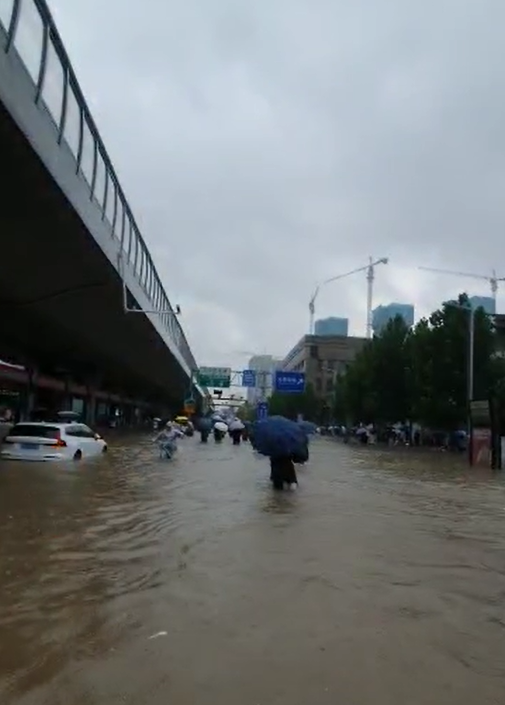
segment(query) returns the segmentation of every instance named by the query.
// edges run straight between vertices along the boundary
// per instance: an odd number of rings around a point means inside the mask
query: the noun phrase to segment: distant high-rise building
[[[255,404],[263,398],[267,398],[271,396],[272,392],[273,378],[275,371],[280,366],[281,360],[270,355],[256,355],[249,360],[248,369],[256,371],[256,388],[247,388],[247,400],[249,404]]]
[[[347,318],[335,317],[328,317],[328,318],[316,320],[314,328],[314,334],[318,336],[348,336],[349,321]]]
[[[480,307],[482,307],[487,314],[494,315],[496,314],[496,303],[494,298],[489,296],[473,296],[469,298],[469,302],[474,310]]]
[[[410,327],[414,324],[414,306],[411,304],[393,303],[386,305],[381,305],[375,308],[372,312],[372,326],[374,334],[379,334],[387,325],[390,320],[394,319],[398,315],[402,317],[406,325]]]

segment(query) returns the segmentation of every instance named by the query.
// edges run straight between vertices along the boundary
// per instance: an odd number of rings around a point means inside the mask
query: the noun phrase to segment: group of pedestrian
[[[226,423],[222,418],[211,419],[206,417],[196,421],[196,428],[200,435],[201,443],[207,443],[211,433],[215,442],[220,445],[228,433],[234,446],[240,445],[242,441],[250,440],[253,448],[263,455],[269,456],[270,466],[270,480],[275,490],[282,490],[286,485],[293,490],[299,487],[295,464],[304,464],[309,459],[308,434],[287,419],[272,417],[267,427],[244,423],[238,418],[228,419]],[[161,456],[168,459],[172,458],[177,449],[177,440],[187,435],[179,424],[169,421],[155,439],[160,449]]]

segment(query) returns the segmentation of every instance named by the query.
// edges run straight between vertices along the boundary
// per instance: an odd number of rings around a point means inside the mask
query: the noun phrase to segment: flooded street
[[[310,464],[299,471],[300,491],[274,494],[268,481],[267,460],[256,457],[249,447],[202,445],[195,439],[185,439],[174,462],[160,462],[147,439],[113,443],[108,457],[67,469],[51,466],[4,465],[0,469],[0,698],[2,705],[226,705],[488,705],[502,703],[505,690],[505,487],[502,477],[475,471],[430,454],[414,459],[408,454],[349,447],[324,439],[313,442]]]

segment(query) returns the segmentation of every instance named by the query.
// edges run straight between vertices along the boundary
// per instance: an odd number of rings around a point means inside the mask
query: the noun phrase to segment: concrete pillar
[[[95,395],[92,389],[88,394],[86,401],[86,413],[85,418],[88,425],[93,427],[96,423],[96,419],[97,403]]]
[[[132,405],[123,403],[121,406],[122,417],[123,417],[125,427],[131,427],[134,421]]]
[[[101,388],[102,378],[98,374],[94,374],[86,380],[86,386],[87,392],[86,399],[85,420],[87,424],[93,427],[97,422],[97,413],[99,404],[98,404],[96,396],[97,391]]]
[[[20,414],[22,420],[29,420],[36,407],[36,379],[37,371],[31,368],[27,368],[28,378],[28,382],[23,397],[23,401],[21,405]]]

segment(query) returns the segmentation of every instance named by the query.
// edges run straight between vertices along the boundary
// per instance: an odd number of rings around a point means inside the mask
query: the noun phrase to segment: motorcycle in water
[[[177,450],[177,438],[183,438],[185,434],[178,428],[169,422],[164,430],[159,434],[155,440],[159,447],[160,459],[171,460]]]
[[[159,446],[160,455],[160,459],[167,460],[171,460],[176,452],[177,450],[177,445],[173,442],[166,442],[164,443],[160,443]]]

